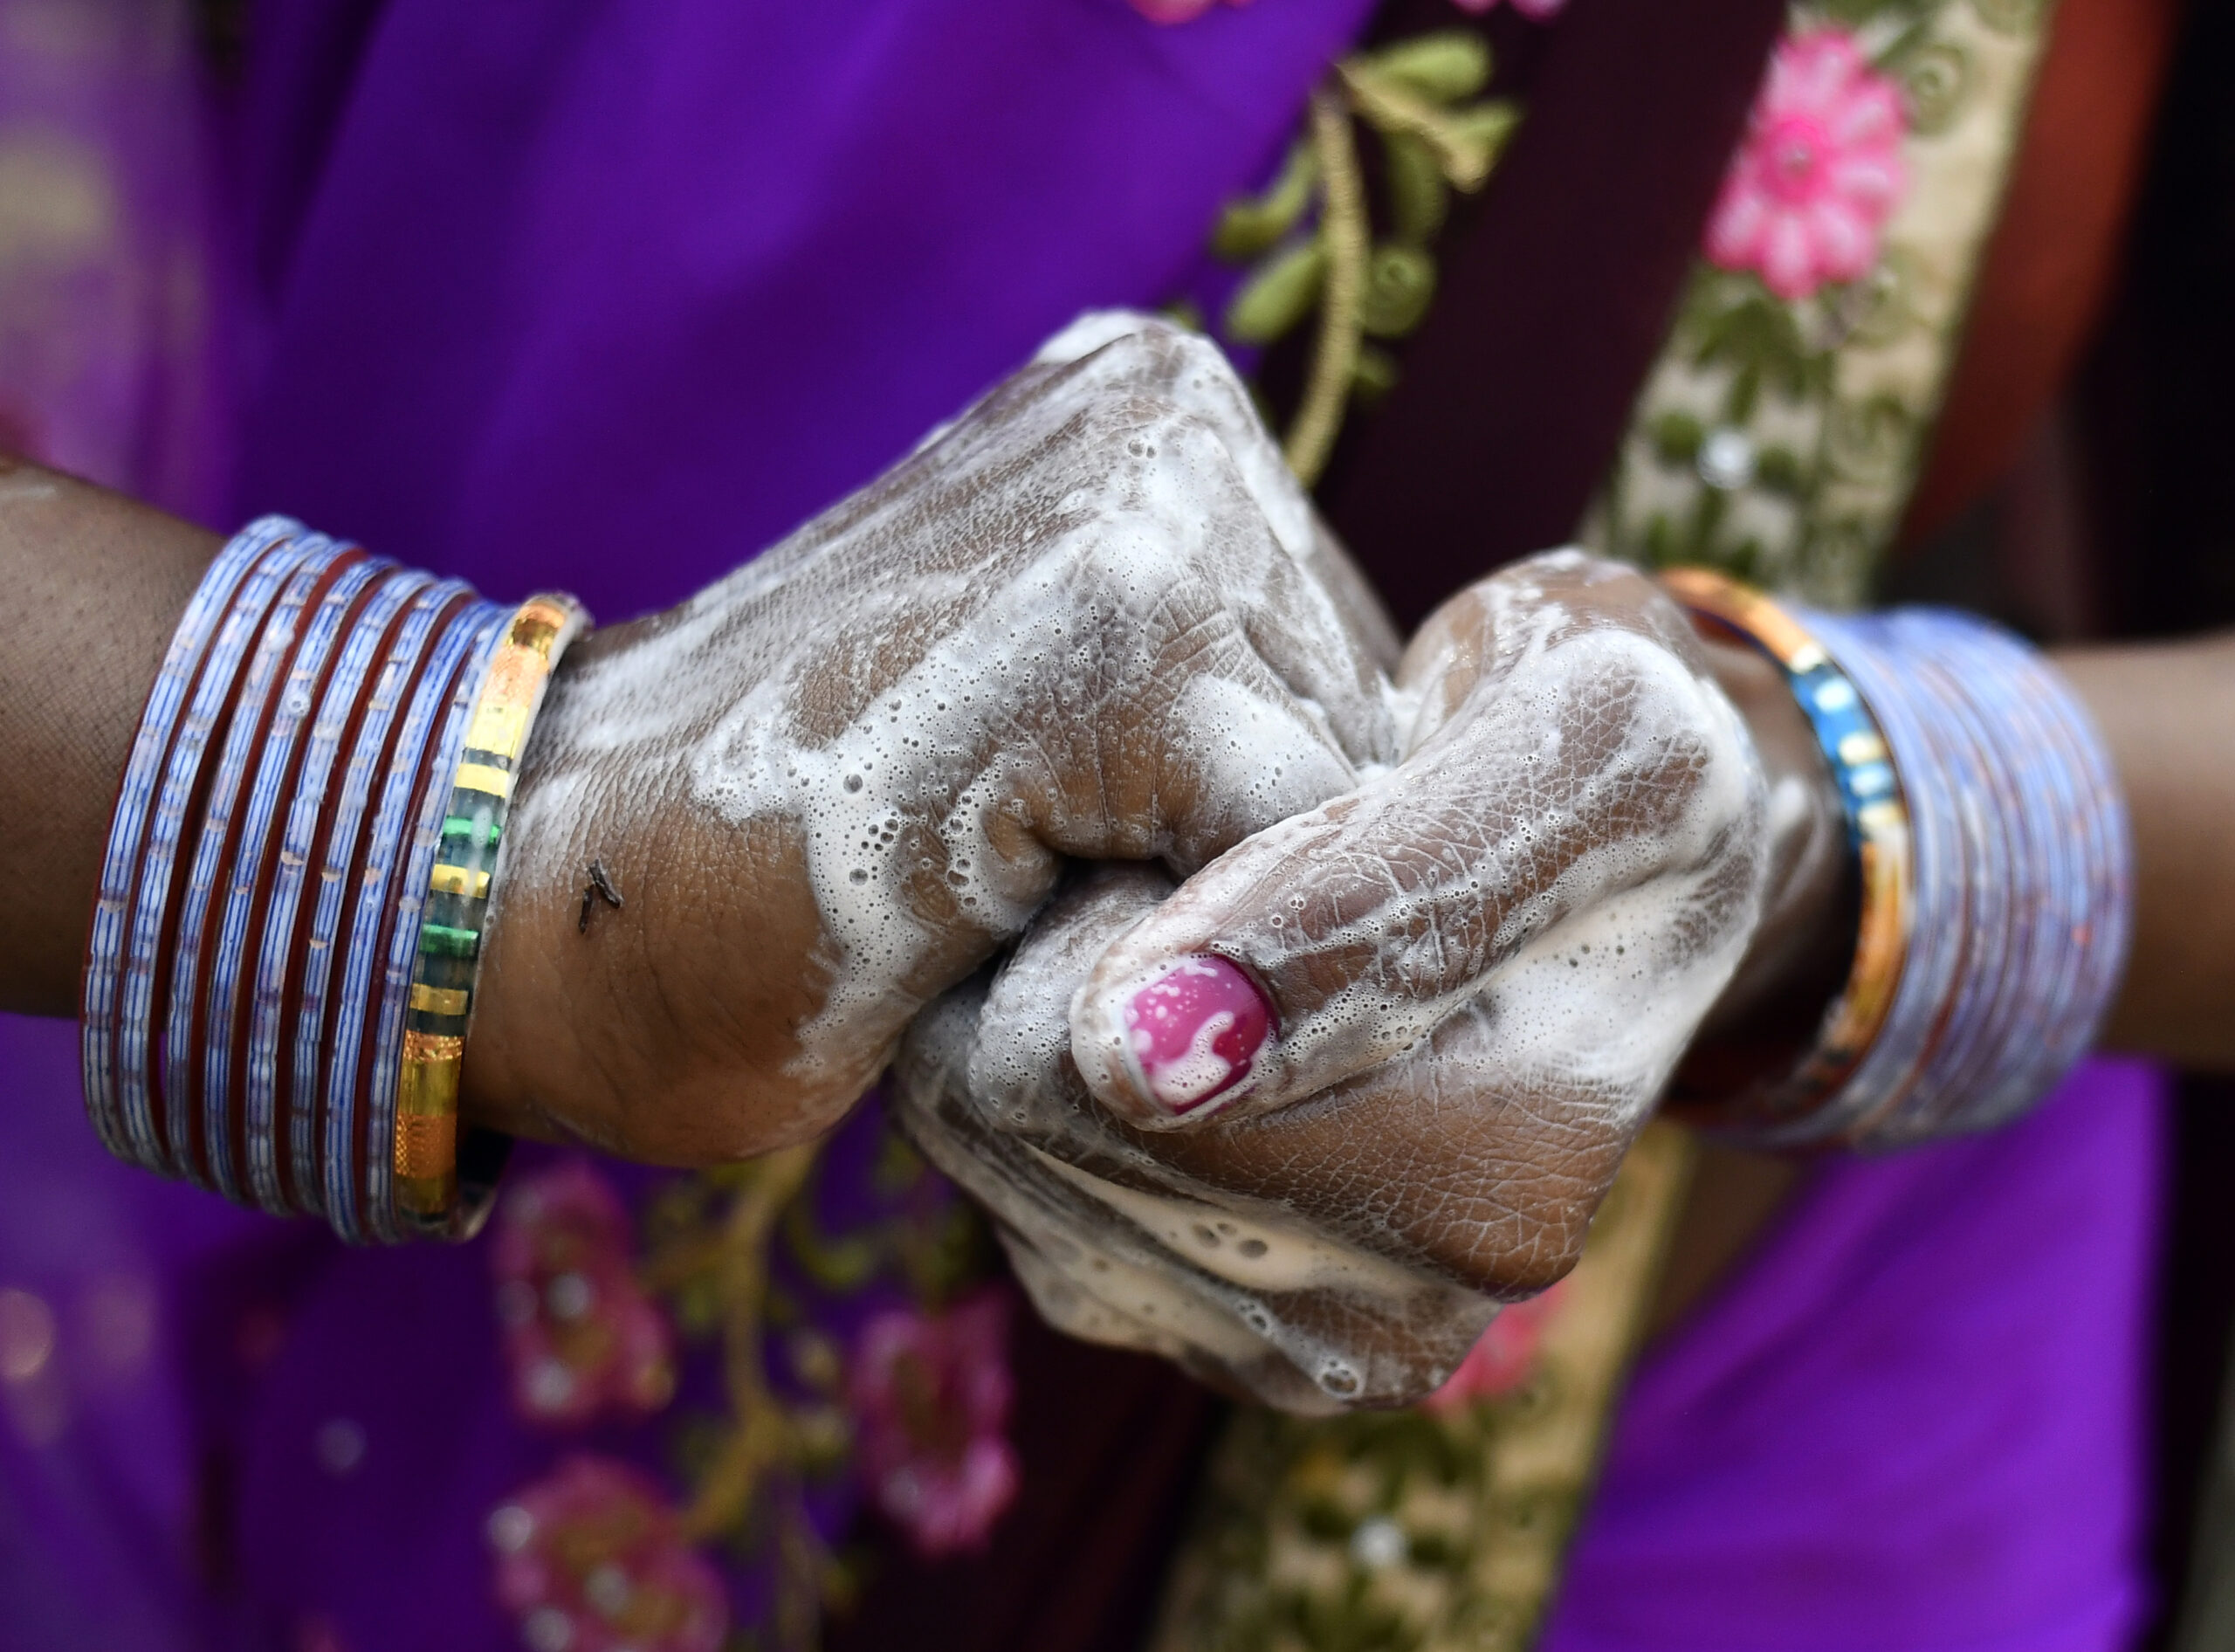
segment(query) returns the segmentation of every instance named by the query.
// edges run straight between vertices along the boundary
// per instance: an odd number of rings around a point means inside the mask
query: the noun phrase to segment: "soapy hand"
[[[1416,702],[1399,765],[1229,852],[1104,953],[1073,1008],[1073,1054],[1096,1098],[1142,1129],[1185,1130],[1219,1112],[1255,1116],[1280,1109],[1411,1050],[1454,1011],[1493,987],[1512,1056],[1585,1087],[1617,1115],[1634,1115],[1657,1088],[1736,967],[1757,919],[1768,861],[1764,774],[1745,725],[1716,682],[1688,619],[1651,581],[1630,568],[1564,550],[1526,560],[1479,582],[1438,609],[1406,651],[1398,686]]]
[[[1415,706],[1401,763],[1237,846],[1160,902],[1135,873],[1094,885],[1052,911],[980,1002],[966,994],[926,1018],[902,1066],[905,1113],[932,1156],[988,1201],[1042,1312],[1085,1335],[1159,1349],[1289,1409],[1403,1401],[1441,1382],[1491,1311],[1482,1297],[1538,1291],[1571,1267],[1624,1149],[1754,937],[1771,858],[1762,761],[1683,616],[1642,575],[1571,552],[1521,562],[1454,598],[1414,639],[1399,679]]]
[[[912,1015],[1016,935],[1051,892],[1066,857],[1159,861],[1184,876],[1264,828],[1344,791],[1396,753],[1393,710],[1376,655],[1388,634],[1213,345],[1140,316],[1090,316],[877,482],[677,609],[592,633],[567,657],[527,753],[498,890],[464,1078],[469,1114],[512,1132],[582,1139],[635,1158],[679,1164],[733,1159],[811,1138],[831,1125],[877,1077]],[[592,862],[606,889],[584,895]]]

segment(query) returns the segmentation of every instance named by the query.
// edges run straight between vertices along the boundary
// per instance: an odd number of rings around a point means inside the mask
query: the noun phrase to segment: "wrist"
[[[1742,717],[1763,767],[1768,796],[1769,871],[1761,917],[1739,967],[1702,1026],[1702,1041],[1751,1046],[1785,1059],[1806,1044],[1847,972],[1857,930],[1859,888],[1838,786],[1817,736],[1781,669],[1756,649],[1717,638],[1702,637],[1710,671]]]
[[[579,638],[553,672],[550,691],[523,752],[483,933],[478,975],[459,1094],[460,1120],[472,1127],[540,1140],[579,1139],[582,1132],[568,1124],[588,1077],[607,1070],[590,1036],[610,1018],[617,953],[634,950],[632,918],[622,891],[638,887],[637,867],[614,857],[634,836],[622,833],[604,849],[599,869],[612,900],[600,899],[589,878],[588,803],[595,789],[570,783],[570,725],[581,713],[581,701],[568,692],[603,635]]]
[[[1973,617],[1932,609],[1848,616],[1793,609],[1707,570],[1680,569],[1663,577],[1702,626],[1750,642],[1781,667],[1836,781],[1854,852],[1855,918],[1850,968],[1798,1064],[1765,1077],[1716,1070],[1715,1043],[1694,1051],[1673,1092],[1679,1102],[1767,1143],[1908,1143],[2003,1123],[2044,1096],[2086,1049],[2116,986],[2129,925],[2130,862],[2123,801],[2103,744],[2068,685],[2023,643]]]

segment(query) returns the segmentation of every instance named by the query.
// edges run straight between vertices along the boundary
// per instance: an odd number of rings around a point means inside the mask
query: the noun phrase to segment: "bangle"
[[[150,1043],[155,1029],[155,1006],[168,1002],[170,947],[176,936],[168,898],[188,816],[199,810],[194,788],[213,729],[220,729],[241,658],[262,625],[265,610],[301,554],[297,525],[275,521],[258,524],[230,544],[205,576],[167,657],[139,729],[113,823],[92,938],[83,1009],[83,1063],[89,1111],[98,1132],[128,1160],[177,1175],[188,1173],[178,1157]],[[177,697],[163,716],[158,706],[175,685]],[[213,609],[205,629],[196,623],[204,604]],[[142,785],[139,769],[143,757],[150,763]]]
[[[1818,641],[1793,616],[1766,595],[1710,569],[1682,567],[1662,574],[1662,583],[1695,617],[1763,652],[1779,667],[1810,725],[1838,787],[1851,852],[1856,857],[1861,896],[1857,944],[1848,976],[1823,1017],[1814,1044],[1791,1073],[1723,1104],[1718,1112],[1739,1127],[1769,1131],[1785,1120],[1820,1119],[1884,1026],[1903,967],[1915,921],[1912,848],[1907,801],[1882,731],[1864,697]]]
[[[2131,850],[2123,800],[2102,741],[2072,691],[2039,654],[1996,626],[1950,610],[1905,609],[1876,616],[1836,616],[1785,606],[1706,570],[1679,569],[1663,576],[1673,593],[1702,619],[1757,646],[1783,668],[1837,777],[1860,874],[1864,905],[1854,964],[1810,1052],[1794,1072],[1716,1101],[1716,1119],[1767,1146],[1826,1140],[1892,1146],[2005,1123],[2047,1093],[2091,1043],[2122,975],[2131,922]]]
[[[421,937],[442,806],[450,799],[471,709],[526,614],[557,615],[534,687],[581,617],[567,599],[544,599],[516,611],[481,601],[463,583],[436,581],[273,517],[245,528],[216,558],[189,602],[145,705],[112,815],[81,997],[81,1055],[89,1115],[105,1146],[121,1158],[271,1211],[321,1214],[349,1240],[468,1232],[478,1206],[451,1197],[403,1205],[391,1149],[404,1043],[404,1002]],[[536,705],[533,692],[504,730],[515,761]]]
[[[533,598],[514,612],[487,667],[455,762],[429,869],[406,1006],[391,1139],[395,1208],[416,1232],[469,1233],[485,1215],[502,1151],[459,1153],[457,1093],[484,925],[518,763],[557,658],[583,623],[581,609],[564,595]]]

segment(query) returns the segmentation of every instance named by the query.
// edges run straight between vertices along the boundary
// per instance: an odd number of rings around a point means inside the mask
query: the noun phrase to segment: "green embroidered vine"
[[[1304,133],[1267,191],[1230,204],[1217,228],[1212,247],[1221,258],[1252,266],[1222,318],[1222,333],[1232,341],[1264,347],[1288,336],[1317,312],[1318,327],[1303,394],[1283,440],[1288,461],[1307,486],[1317,479],[1332,451],[1350,398],[1384,394],[1397,379],[1396,361],[1366,341],[1402,339],[1420,327],[1434,293],[1437,273],[1432,246],[1449,212],[1451,195],[1481,190],[1521,116],[1513,101],[1480,97],[1493,72],[1489,49],[1477,36],[1454,30],[1344,58],[1311,99]],[[1380,200],[1388,223],[1377,236],[1355,127],[1361,122],[1378,138],[1382,161]]]
[[[845,1389],[846,1351],[817,1327],[787,1279],[832,1298],[851,1296],[880,1279],[905,1281],[911,1298],[929,1308],[947,1302],[983,1270],[987,1243],[979,1218],[966,1202],[950,1196],[922,1197],[937,1185],[928,1167],[897,1132],[884,1132],[870,1180],[889,1210],[870,1223],[832,1233],[818,1216],[823,1164],[819,1143],[684,1177],[661,1194],[645,1213],[644,1286],[668,1301],[684,1338],[719,1346],[724,1410],[684,1418],[675,1435],[677,1466],[693,1495],[684,1521],[690,1537],[713,1548],[769,1559],[774,1596],[763,1629],[770,1648],[810,1649],[825,1610],[844,1607],[857,1585],[852,1566],[825,1544],[807,1516],[803,1491],[848,1472],[855,1442]]]

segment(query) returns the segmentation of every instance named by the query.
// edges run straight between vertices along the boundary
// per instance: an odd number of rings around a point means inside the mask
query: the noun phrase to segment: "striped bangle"
[[[1906,959],[1914,926],[1914,872],[1908,804],[1881,728],[1851,678],[1793,616],[1762,593],[1707,568],[1683,568],[1666,571],[1661,582],[1696,617],[1764,654],[1779,667],[1815,735],[1839,791],[1851,852],[1856,857],[1861,896],[1857,945],[1846,980],[1826,1013],[1813,1045],[1790,1073],[1717,1103],[1717,1115],[1739,1128],[1771,1134],[1792,1120],[1821,1120],[1884,1026]]]
[[[553,595],[533,599],[514,611],[486,667],[455,767],[426,889],[405,1017],[392,1147],[395,1208],[413,1230],[447,1234],[471,1230],[486,1211],[493,1175],[489,1152],[460,1149],[457,1096],[491,885],[499,862],[517,766],[555,662],[583,623],[581,611],[570,599]]]
[[[1827,1140],[1891,1146],[1994,1125],[2017,1115],[2051,1090],[2090,1044],[2122,975],[2131,919],[2131,854],[2122,796],[2099,736],[2071,690],[2038,653],[1987,623],[1953,612],[1913,609],[1873,616],[1836,616],[1784,607],[1716,574],[1681,568],[1662,576],[1671,591],[1698,616],[1757,647],[1782,667],[1837,779],[1862,883],[1862,916],[1853,965],[1809,1053],[1793,1072],[1715,1101],[1716,1119],[1766,1146]]]
[[[328,1085],[334,1109],[328,1123],[338,1168],[346,1167],[354,1180],[336,1190],[328,1219],[348,1236],[392,1242],[405,1236],[395,1218],[389,1143],[399,1074],[403,1011],[425,883],[419,850],[432,833],[428,815],[455,759],[467,694],[506,610],[476,600],[446,617],[397,724],[397,752],[371,821],[357,909],[344,955],[335,1055]]]
[[[243,530],[215,560],[189,602],[150,692],[120,787],[92,929],[81,1015],[81,1064],[90,1119],[104,1146],[118,1156],[144,1161],[155,1153],[154,1132],[141,1095],[126,1093],[144,1073],[144,1062],[127,1070],[120,1046],[133,1016],[127,1004],[127,960],[139,923],[142,874],[171,758],[221,630],[230,625],[243,587],[285,547],[297,528],[285,519],[266,518]]]
[[[245,528],[215,560],[189,604],[143,709],[111,822],[82,994],[81,1053],[89,1113],[104,1145],[121,1158],[277,1212],[320,1213],[350,1240],[465,1232],[476,1204],[458,1196],[455,1154],[430,1192],[400,1174],[406,1010],[421,944],[445,920],[423,924],[442,822],[457,793],[470,715],[483,699],[511,709],[486,731],[508,774],[524,741],[550,661],[582,621],[566,599],[540,599],[517,611],[480,601],[467,587],[402,568],[271,517]],[[513,638],[535,640],[532,616],[553,616],[535,670],[498,671]]]

